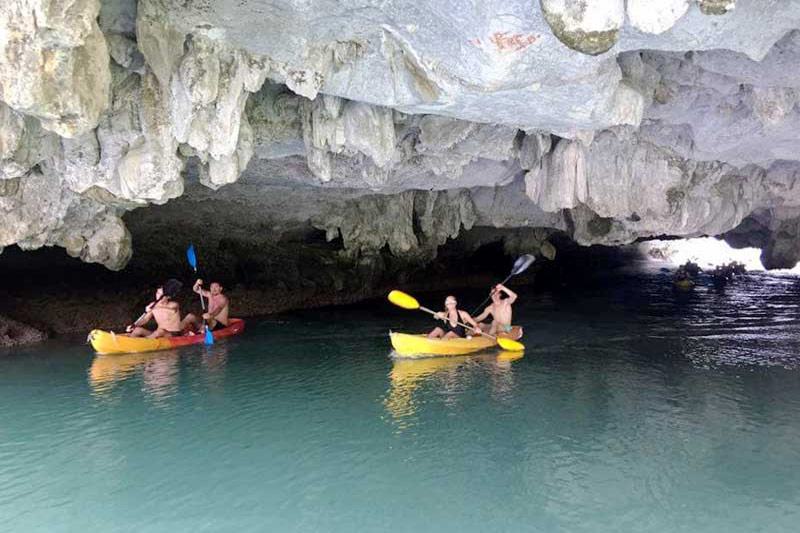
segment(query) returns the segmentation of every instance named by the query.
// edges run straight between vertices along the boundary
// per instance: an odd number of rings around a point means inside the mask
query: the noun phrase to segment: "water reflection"
[[[211,347],[204,348],[198,365],[206,379],[206,381],[210,388],[216,392],[221,392],[224,390],[225,376],[227,365],[229,358],[229,343],[224,342],[222,343],[216,343]]]
[[[161,398],[170,394],[177,387],[179,372],[178,373],[179,353],[175,350],[170,351],[152,352],[138,354],[96,355],[88,372],[89,383],[95,395],[101,396],[110,394],[115,386],[126,380],[141,376],[142,382],[142,390],[156,398]]]
[[[132,380],[141,379],[141,389],[149,399],[162,401],[175,395],[179,384],[180,374],[181,352],[175,350],[133,354],[95,355],[88,372],[88,380],[94,396],[108,397],[118,385]],[[196,354],[183,352],[193,368],[201,370],[201,374],[206,376],[208,385],[220,390],[224,382],[225,367],[228,361],[229,349],[224,342],[209,348],[203,348],[202,352]]]
[[[491,354],[420,358],[415,359],[405,358],[393,358],[393,366],[389,374],[390,385],[383,403],[388,412],[396,419],[406,418],[416,414],[419,406],[414,393],[422,384],[435,381],[438,388],[445,393],[445,403],[455,401],[458,396],[457,392],[466,385],[467,374],[460,371],[464,367],[478,365],[486,370],[493,393],[501,396],[513,389],[512,361],[523,358],[523,352],[502,352]]]

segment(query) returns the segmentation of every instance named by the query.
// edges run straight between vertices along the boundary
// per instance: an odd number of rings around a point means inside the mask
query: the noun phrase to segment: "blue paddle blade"
[[[193,244],[190,244],[187,250],[187,258],[190,265],[196,272],[197,269],[197,261]]]
[[[208,345],[213,345],[214,341],[213,333],[212,332],[210,328],[206,324],[205,329],[205,344]]]

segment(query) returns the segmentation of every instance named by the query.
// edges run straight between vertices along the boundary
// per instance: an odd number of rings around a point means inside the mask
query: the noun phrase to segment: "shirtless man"
[[[434,328],[428,335],[429,339],[441,338],[448,339],[465,337],[467,332],[465,327],[456,323],[459,322],[465,322],[473,327],[472,331],[478,334],[482,333],[476,321],[465,311],[457,309],[457,299],[453,296],[447,296],[445,300],[445,312],[437,312],[435,316],[445,322],[444,326]]]
[[[223,288],[219,282],[211,282],[209,290],[202,289],[203,280],[198,278],[193,287],[193,291],[203,296],[208,299],[208,310],[202,316],[212,331],[227,327],[229,323],[229,300],[222,292]]]
[[[492,320],[491,325],[485,324],[480,324],[482,331],[488,331],[491,335],[508,336],[512,330],[511,324],[512,320],[512,305],[517,299],[517,294],[501,284],[497,284],[493,289],[491,293],[491,298],[492,302],[486,308],[475,320],[480,323],[490,315],[492,316]]]
[[[169,337],[173,337],[182,335],[183,325],[180,319],[180,309],[178,303],[171,300],[169,296],[164,294],[164,290],[161,286],[157,288],[155,295],[156,300],[146,306],[144,315],[132,325],[127,327],[130,337],[146,337],[150,338]],[[156,331],[151,331],[141,326],[147,324],[153,317],[157,325]]]

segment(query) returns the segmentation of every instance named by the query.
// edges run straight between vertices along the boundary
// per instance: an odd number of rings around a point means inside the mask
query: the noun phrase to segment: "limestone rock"
[[[545,241],[541,247],[541,252],[544,257],[550,260],[555,260],[557,252],[555,247],[548,241]]]
[[[285,85],[266,82],[259,91],[248,98],[246,106],[246,116],[253,132],[255,157],[265,159],[272,159],[305,154],[300,109],[305,99],[294,94]]]
[[[78,0],[65,5],[57,0],[30,0],[28,1],[4,3],[0,8],[0,99],[18,112],[37,117],[45,128],[65,137],[71,137],[89,130],[97,125],[100,115],[108,106],[110,85],[109,54],[104,37],[96,21],[99,9],[99,0]]]
[[[4,221],[0,228],[0,247],[16,243],[23,249],[33,249],[48,245],[56,245],[64,247],[70,255],[78,257],[87,262],[98,262],[113,270],[118,270],[125,266],[131,255],[131,242],[130,235],[115,211],[89,198],[78,195],[61,184],[57,179],[35,171],[21,177],[12,193],[0,197],[0,217]]]
[[[36,165],[41,163],[49,158],[58,151],[59,139],[56,135],[43,129],[38,120],[29,117],[25,117],[0,103],[0,120],[3,124],[0,129],[0,144],[4,148],[0,148],[0,180],[17,178],[25,175]]]
[[[626,76],[652,103],[645,112],[642,129],[646,137],[656,143],[677,149],[684,157],[709,161],[724,161],[737,166],[752,163],[767,166],[778,159],[794,159],[795,131],[800,125],[800,115],[796,110],[800,88],[800,77],[792,66],[800,59],[800,31],[791,31],[776,42],[761,62],[756,62],[742,55],[723,50],[682,54],[671,54],[647,52],[623,55],[621,62]]]
[[[575,228],[573,236],[581,243],[621,244],[638,238],[655,236],[661,233],[684,236],[717,235],[737,226],[751,212],[776,204],[791,207],[800,205],[800,191],[795,192],[793,188],[800,178],[800,164],[784,162],[765,169],[755,166],[736,168],[725,164],[686,160],[669,151],[644,141],[628,130],[601,133],[588,147],[577,141],[561,140],[536,169],[531,170],[526,177],[528,195],[546,212],[570,208]]]
[[[735,0],[698,0],[701,11],[707,15],[723,15],[727,13],[735,7]]]
[[[609,50],[619,40],[619,34],[624,22],[624,2],[620,0],[541,0],[541,7],[547,21],[554,33],[565,45],[574,50],[591,55],[601,54]]]
[[[113,60],[120,66],[144,76],[144,58],[133,40],[122,35],[116,34],[108,34],[107,39],[109,48],[109,52]]]
[[[687,11],[689,7],[689,0],[626,0],[626,12],[631,25],[644,32],[655,34],[659,34],[671,28]]]
[[[475,224],[476,216],[469,194],[464,191],[454,192],[447,191],[441,192],[408,191],[394,196],[373,195],[362,197],[356,202],[351,202],[340,212],[313,219],[314,227],[325,230],[329,241],[341,235],[346,253],[351,254],[376,254],[387,245],[393,254],[399,256],[434,257],[438,247],[449,238],[455,238],[462,228],[469,229]]]
[[[535,168],[544,155],[550,151],[552,139],[549,134],[530,133],[524,137],[520,149],[520,164],[523,169],[529,170]]]
[[[181,194],[183,190],[183,182],[180,172],[184,164],[177,154],[177,142],[172,133],[172,111],[153,74],[148,71],[143,78],[137,74],[128,74],[121,72],[115,76],[114,97],[111,108],[103,117],[97,130],[71,139],[61,139],[61,150],[53,158],[53,167],[63,178],[65,185],[77,193],[83,193],[94,187],[104,188],[109,194],[106,198],[110,205],[127,208],[148,203],[162,203]]]
[[[366,258],[364,268],[377,269],[385,247],[398,256],[427,259],[466,227],[509,230],[509,247],[552,253],[536,230],[565,232],[582,244],[616,244],[656,235],[688,236],[727,233],[744,221],[763,217],[761,241],[769,264],[791,263],[794,211],[799,205],[797,134],[800,129],[800,1],[787,1],[778,9],[765,9],[757,2],[666,0],[522,0],[510,2],[419,1],[411,11],[403,2],[367,2],[357,8],[332,0],[305,1],[287,0],[268,2],[125,0],[24,0],[0,7],[0,245],[61,245],[73,254],[120,269],[130,254],[129,237],[119,217],[124,211],[179,199],[188,180],[209,187],[209,199],[227,198],[228,185],[243,196],[227,200],[274,211],[274,225],[288,221],[300,232],[311,219],[331,237],[341,235],[350,263]],[[249,196],[298,190],[293,202],[255,204]]]
[[[128,37],[133,37],[135,34],[135,30],[137,14],[137,0],[101,0],[101,4],[99,16],[99,25],[103,31]]]
[[[47,334],[32,327],[22,323],[0,315],[0,348],[7,348],[40,342],[47,340]]]

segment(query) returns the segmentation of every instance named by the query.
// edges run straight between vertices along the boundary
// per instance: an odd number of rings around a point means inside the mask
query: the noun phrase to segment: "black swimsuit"
[[[453,332],[460,337],[466,337],[466,331],[464,327],[459,324],[452,326],[450,321],[449,314],[445,320],[445,324],[444,329],[445,333],[449,332]],[[456,309],[457,316],[460,318],[460,315]]]

